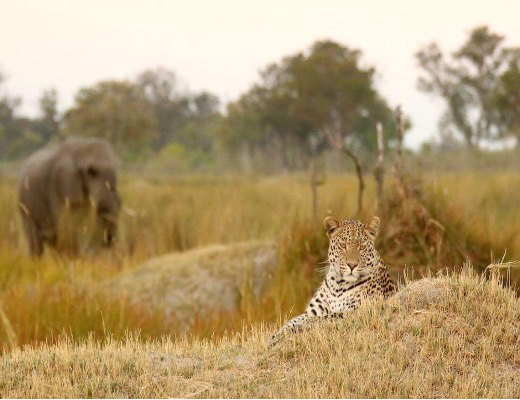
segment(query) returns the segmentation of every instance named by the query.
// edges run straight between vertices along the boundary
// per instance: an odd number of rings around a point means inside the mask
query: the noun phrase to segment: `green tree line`
[[[72,135],[103,137],[110,141],[125,162],[161,160],[175,168],[197,169],[215,165],[248,168],[268,168],[287,171],[306,167],[327,150],[335,148],[344,152],[357,165],[374,158],[376,151],[376,123],[383,126],[386,144],[392,146],[395,141],[395,126],[393,109],[377,89],[374,80],[378,70],[362,62],[362,51],[329,40],[317,42],[304,51],[289,55],[261,70],[257,82],[236,100],[224,106],[213,93],[184,91],[174,71],[163,68],[150,69],[138,74],[134,79],[101,81],[79,90],[71,107],[63,113],[58,112],[58,93],[53,89],[43,91],[39,103],[39,115],[35,118],[20,117],[18,110],[22,99],[8,95],[0,75],[0,160],[21,159],[43,145]],[[503,37],[484,27],[478,27],[471,31],[462,46],[448,58],[434,42],[415,53],[422,74],[418,80],[418,89],[443,99],[447,109],[439,123],[439,129],[444,139],[460,140],[471,148],[479,148],[483,140],[492,141],[515,137],[520,144],[520,48],[505,47]]]

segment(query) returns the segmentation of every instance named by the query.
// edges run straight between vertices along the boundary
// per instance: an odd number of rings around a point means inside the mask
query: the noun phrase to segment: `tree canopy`
[[[463,45],[447,59],[435,42],[417,52],[416,57],[420,67],[426,73],[418,79],[418,88],[423,91],[441,97],[446,103],[446,111],[439,123],[441,133],[446,136],[460,136],[471,148],[478,148],[483,140],[494,140],[503,138],[516,130],[511,127],[516,124],[513,112],[515,106],[508,101],[508,96],[514,95],[517,85],[514,71],[518,72],[519,48],[506,48],[503,43],[504,37],[493,32],[485,25],[472,30]]]
[[[110,141],[124,160],[149,160],[158,155],[164,160],[176,156],[175,168],[188,169],[206,165],[210,168],[217,162],[222,166],[251,168],[268,171],[285,171],[305,168],[338,159],[336,153],[315,163],[322,153],[333,148],[340,150],[352,159],[359,177],[367,165],[375,160],[376,146],[376,125],[381,122],[386,144],[396,144],[396,132],[393,110],[377,89],[375,67],[365,64],[362,51],[330,40],[322,40],[314,43],[306,49],[286,56],[262,68],[256,82],[236,100],[228,103],[224,113],[219,98],[206,91],[189,91],[173,70],[162,67],[145,70],[131,79],[99,81],[84,87],[77,92],[72,106],[64,112],[59,112],[57,91],[51,87],[40,94],[38,115],[30,118],[19,114],[21,99],[8,93],[0,73],[0,159],[22,158],[41,146],[69,135],[102,137]],[[520,144],[520,47],[506,47],[504,37],[483,26],[473,29],[457,50],[447,56],[435,42],[419,50],[415,55],[422,73],[418,80],[418,89],[443,99],[447,109],[438,124],[444,144],[462,142],[472,148],[478,148],[484,142],[513,138]],[[405,118],[405,127],[409,128],[409,121]]]
[[[261,71],[259,83],[255,85],[236,102],[229,105],[226,126],[223,132],[224,140],[233,145],[246,142],[250,147],[253,142],[271,153],[276,148],[283,169],[305,165],[312,154],[327,147],[327,141],[323,130],[330,129],[343,140],[347,141],[360,152],[374,153],[376,145],[375,128],[377,122],[383,123],[392,132],[392,111],[377,91],[374,84],[375,68],[365,67],[360,63],[361,51],[348,48],[332,41],[319,41],[312,45],[308,52],[301,52],[284,58],[278,63],[273,63]]]
[[[75,105],[65,115],[65,134],[70,135],[103,137],[109,141],[123,154],[129,151],[133,156],[146,150],[157,135],[157,123],[151,106],[147,101],[142,91],[129,81],[102,81],[91,87],[81,88],[75,99]]]
[[[163,68],[151,69],[139,74],[135,81],[102,81],[90,87],[81,88],[76,97],[74,106],[64,116],[64,130],[66,135],[91,136],[103,137],[111,142],[122,154],[131,159],[142,158],[173,143],[189,150],[207,152],[213,147],[213,135],[209,133],[209,121],[219,116],[218,108],[220,104],[217,97],[207,92],[191,93],[180,91],[174,72]]]

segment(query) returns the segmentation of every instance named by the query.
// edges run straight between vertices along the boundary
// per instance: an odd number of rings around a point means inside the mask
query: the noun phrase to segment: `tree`
[[[27,121],[19,119],[16,115],[16,110],[21,103],[21,99],[17,97],[12,97],[10,96],[2,90],[0,93],[0,159],[6,159],[16,157],[25,154],[24,143],[25,142],[24,133],[29,132]],[[5,77],[0,73],[0,89],[2,89],[2,85]]]
[[[493,100],[496,107],[498,116],[497,119],[500,124],[502,137],[512,137],[516,138],[516,145],[520,148],[520,50],[512,54],[510,65],[509,69],[500,76]]]
[[[91,87],[81,88],[75,98],[75,105],[65,113],[65,134],[70,135],[103,137],[112,143],[118,151],[129,157],[142,156],[149,150],[151,144],[157,135],[157,122],[153,111],[143,92],[139,87],[128,81],[102,81]]]
[[[153,143],[154,150],[158,150],[167,145],[174,144],[176,149],[180,145],[187,152],[188,156],[203,160],[213,149],[214,121],[220,117],[219,110],[219,98],[207,92],[191,93],[180,89],[178,81],[174,72],[163,68],[157,68],[152,70],[146,70],[137,77],[136,84],[141,89],[153,112],[157,121],[158,134]]]
[[[254,102],[250,93],[241,96],[236,102],[227,104],[227,113],[226,117],[221,119],[220,123],[217,128],[216,137],[220,146],[239,158],[242,170],[249,171],[252,169],[252,161],[257,151],[263,151],[265,142],[265,130],[261,120],[261,115]]]
[[[158,133],[152,145],[156,150],[168,143],[175,140],[176,134],[188,120],[190,115],[190,99],[189,95],[180,91],[177,78],[174,72],[161,67],[147,70],[137,76],[136,82],[137,86],[143,91],[144,96],[154,113],[157,123],[157,129]]]
[[[377,121],[386,125],[391,125],[392,112],[385,102],[378,94],[373,84],[374,68],[362,68],[359,61],[361,54],[360,50],[350,49],[330,41],[316,42],[308,56],[297,58],[295,67],[297,74],[301,77],[299,91],[303,94],[299,112],[309,118],[309,123],[314,123],[317,130],[323,132],[333,147],[346,154],[354,163],[359,184],[358,195],[358,213],[361,212],[364,187],[363,170],[360,154],[363,150],[375,153],[376,142],[374,133]]]
[[[261,72],[261,82],[256,85],[237,102],[228,108],[228,119],[233,119],[238,127],[250,122],[252,129],[243,128],[231,130],[236,135],[240,135],[243,140],[252,139],[257,143],[277,143],[284,167],[294,166],[299,160],[300,166],[305,166],[329,145],[343,151],[354,161],[360,184],[360,200],[363,192],[363,173],[360,159],[364,153],[376,154],[375,126],[378,121],[386,127],[388,141],[394,135],[392,111],[374,87],[374,68],[364,68],[360,62],[361,52],[330,41],[315,42],[308,52],[301,52],[283,59],[279,63],[271,64]]]
[[[192,97],[192,117],[199,119],[205,119],[212,118],[219,113],[220,101],[218,97],[208,92],[203,91],[203,92],[197,94]]]
[[[206,92],[201,93],[193,96],[190,100],[190,114],[186,121],[176,134],[174,140],[184,146],[189,150],[195,151],[199,151],[203,153],[210,153],[213,149],[216,122],[220,119],[220,114],[218,110],[219,105],[219,101],[217,97]]]
[[[57,91],[53,88],[43,91],[39,101],[40,115],[41,116],[34,121],[33,126],[34,131],[40,136],[43,143],[47,143],[52,137],[58,133],[59,127],[59,119],[57,106],[58,100],[58,96]]]
[[[420,50],[416,55],[419,65],[426,74],[418,79],[418,89],[439,96],[445,100],[447,106],[447,110],[439,122],[439,128],[448,137],[452,132],[456,135],[461,136],[469,147],[477,149],[483,139],[493,140],[502,137],[501,128],[502,123],[496,109],[496,91],[500,78],[510,67],[514,50],[504,48],[503,43],[504,37],[490,31],[488,27],[483,26],[475,28],[471,31],[467,40],[457,51],[453,53],[450,60],[446,60],[437,44],[433,43]]]

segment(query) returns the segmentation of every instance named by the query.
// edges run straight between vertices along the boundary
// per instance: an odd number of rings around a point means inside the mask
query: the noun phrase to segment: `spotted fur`
[[[343,313],[357,309],[364,298],[379,295],[387,297],[394,293],[397,289],[396,285],[390,278],[383,260],[375,248],[374,243],[378,233],[380,221],[378,217],[374,217],[370,223],[366,225],[356,220],[345,220],[341,222],[332,217],[327,217],[323,222],[329,238],[329,245],[328,254],[329,268],[325,278],[320,287],[310,301],[304,313],[290,320],[275,334],[271,338],[269,344],[270,348],[283,338],[286,333],[293,333],[299,331],[303,326],[312,321],[320,318],[343,317]]]

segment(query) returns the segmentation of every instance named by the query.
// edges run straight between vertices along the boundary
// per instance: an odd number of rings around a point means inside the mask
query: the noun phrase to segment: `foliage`
[[[39,101],[40,114],[35,118],[18,117],[17,112],[21,99],[0,93],[0,159],[17,159],[26,156],[38,148],[69,135],[102,137],[112,143],[125,162],[149,159],[163,147],[171,143],[177,143],[185,148],[189,158],[194,161],[186,164],[186,168],[198,169],[201,164],[210,167],[214,159],[216,146],[216,131],[221,118],[219,110],[220,105],[217,97],[205,91],[193,93],[181,90],[174,72],[162,67],[140,73],[134,81],[124,80],[102,81],[80,89],[76,96],[74,105],[62,115],[58,112],[58,92],[53,88],[43,91]],[[3,79],[0,75],[0,90]]]
[[[278,156],[281,169],[305,166],[310,158],[327,147],[326,139],[323,133],[324,129],[332,129],[345,140],[351,141],[353,147],[361,151],[375,153],[375,126],[377,122],[382,122],[389,133],[386,138],[391,138],[392,112],[375,88],[373,80],[375,69],[362,67],[360,62],[361,50],[353,50],[331,41],[315,42],[307,53],[298,53],[266,67],[261,73],[261,82],[254,86],[235,103],[229,105],[223,132],[224,139],[231,147],[243,142],[250,150],[255,145],[265,151]]]
[[[158,135],[153,142],[154,149],[159,149],[170,141],[175,140],[177,131],[178,132],[189,118],[191,113],[190,106],[190,97],[186,94],[181,93],[175,73],[164,68],[157,68],[153,70],[147,70],[138,75],[136,82],[136,86],[142,91],[145,98],[153,111],[157,124]]]
[[[376,142],[375,127],[378,122],[382,123],[387,145],[392,146],[396,136],[392,110],[376,88],[376,68],[363,63],[361,50],[348,47],[330,40],[316,41],[307,50],[288,55],[261,70],[258,82],[236,100],[227,104],[227,113],[221,115],[221,104],[217,97],[205,91],[194,92],[187,90],[174,71],[163,67],[148,69],[129,80],[101,81],[80,89],[76,96],[74,105],[62,115],[58,110],[58,93],[53,89],[44,90],[39,100],[40,112],[34,119],[18,115],[20,99],[7,93],[0,76],[0,158],[4,160],[21,159],[43,145],[70,135],[103,137],[111,141],[124,161],[138,168],[148,162],[153,166],[161,164],[168,150],[160,151],[168,145],[181,146],[185,154],[182,161],[171,161],[181,171],[236,170],[262,172],[303,170],[325,152],[334,164],[341,164],[337,155],[330,152],[331,147],[340,149],[354,161],[361,188],[365,167],[375,159]],[[439,124],[443,140],[441,148],[457,148],[456,137],[462,138],[472,149],[492,140],[515,139],[520,144],[519,96],[520,88],[520,51],[518,47],[506,48],[503,37],[484,26],[475,28],[462,45],[449,59],[434,42],[415,54],[423,73],[418,82],[419,89],[445,99],[447,110]],[[405,128],[411,126],[407,118]]]
[[[5,93],[0,93],[0,159],[4,160],[18,154],[19,152],[19,148],[23,143],[23,137],[24,127],[21,120],[15,116],[16,108],[21,104],[21,99],[16,97],[12,97]],[[0,89],[3,89],[2,86],[4,78],[0,73]]]
[[[439,123],[441,134],[448,136],[459,135],[471,148],[478,148],[483,140],[494,140],[502,138],[507,135],[503,126],[510,126],[513,121],[507,122],[507,118],[499,108],[505,105],[510,107],[506,115],[510,117],[515,105],[508,102],[508,96],[514,95],[516,87],[514,79],[520,57],[520,48],[505,48],[503,44],[504,37],[490,31],[488,27],[482,26],[472,30],[464,44],[453,55],[448,62],[435,42],[417,52],[416,57],[420,67],[425,73],[418,81],[419,90],[439,96],[446,102],[447,110]]]
[[[26,156],[38,148],[47,143],[58,134],[59,128],[59,118],[57,109],[58,97],[56,90],[50,89],[43,92],[39,102],[40,111],[40,115],[33,119],[17,115],[17,109],[21,103],[21,99],[17,97],[12,97],[5,93],[0,96],[0,160],[13,159]],[[0,74],[0,90],[3,78]]]
[[[175,75],[172,71],[161,68],[145,71],[138,76],[135,82],[127,81],[108,81],[100,82],[93,86],[81,89],[76,97],[74,107],[65,114],[65,133],[83,136],[94,136],[103,137],[115,145],[116,149],[128,160],[139,158],[149,158],[152,153],[158,151],[170,143],[178,143],[196,158],[199,153],[209,154],[213,147],[214,138],[212,133],[214,121],[218,120],[219,115],[218,110],[219,103],[217,97],[205,92],[192,94],[180,92]]]
[[[130,81],[105,81],[97,83],[95,86],[82,88],[75,97],[75,106],[65,113],[65,134],[92,137],[103,137],[113,144],[122,155],[128,152],[135,154],[145,151],[157,134],[157,124],[153,112],[142,91],[138,90]]]
[[[497,108],[498,120],[501,124],[501,128],[502,136],[509,137],[515,137],[517,141],[517,146],[520,147],[520,52],[516,58],[516,63],[511,66],[509,70],[505,71],[500,77],[494,99],[495,104]]]
[[[59,126],[60,118],[57,107],[58,101],[58,94],[55,88],[44,90],[39,100],[40,116],[34,120],[34,131],[40,136],[43,143],[47,143],[53,139],[59,132]]]

